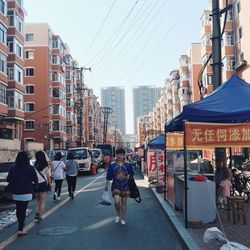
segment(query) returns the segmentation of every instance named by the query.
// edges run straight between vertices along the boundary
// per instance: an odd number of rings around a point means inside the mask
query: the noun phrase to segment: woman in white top
[[[55,186],[54,197],[53,195],[54,200],[60,200],[61,189],[63,180],[65,176],[66,167],[64,162],[62,161],[61,160],[62,156],[61,152],[57,152],[55,156],[55,160],[51,162],[53,163],[52,164],[53,178],[55,182]]]
[[[38,151],[35,155],[36,160],[35,164],[34,164],[38,180],[38,187],[35,192],[36,192],[37,196],[37,203],[35,219],[39,221],[43,221],[42,215],[44,211],[45,206],[45,202],[46,196],[48,191],[51,191],[51,185],[50,170],[48,166],[48,163],[46,159],[45,154],[43,151]]]

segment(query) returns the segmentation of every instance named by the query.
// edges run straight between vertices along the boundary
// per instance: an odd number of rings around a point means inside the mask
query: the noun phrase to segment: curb
[[[184,227],[179,219],[171,208],[167,201],[164,201],[160,194],[158,194],[155,188],[153,188],[149,187],[152,191],[157,199],[166,216],[169,221],[171,226],[176,233],[182,244],[184,248],[185,249],[196,250],[200,250],[201,248],[199,247],[195,241],[191,236],[185,227]],[[147,181],[149,181],[148,180],[147,176],[144,176],[144,180]]]

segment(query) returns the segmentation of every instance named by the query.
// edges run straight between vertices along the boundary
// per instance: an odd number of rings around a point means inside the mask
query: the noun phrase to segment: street
[[[40,222],[34,222],[35,209],[34,208],[36,200],[34,199],[29,206],[32,210],[31,214],[26,219],[26,225],[27,235],[20,238],[16,237],[17,223],[0,230],[0,249],[6,249],[10,250],[19,249],[19,250],[26,249],[75,249],[73,250],[82,249],[122,249],[148,249],[152,250],[157,249],[182,249],[180,242],[169,224],[167,219],[164,214],[153,193],[147,186],[141,175],[136,175],[136,180],[141,192],[142,203],[138,204],[132,199],[128,199],[128,207],[126,217],[126,225],[115,224],[114,219],[115,213],[114,206],[102,206],[98,202],[104,189],[105,173],[103,173],[99,173],[95,176],[79,176],[77,184],[77,192],[74,200],[69,200],[67,192],[66,181],[64,181],[63,188],[63,195],[61,201],[53,201],[52,196],[52,192],[48,194],[44,221]]]

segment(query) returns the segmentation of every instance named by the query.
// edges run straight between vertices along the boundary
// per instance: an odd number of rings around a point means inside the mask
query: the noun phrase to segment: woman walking
[[[36,192],[37,196],[37,202],[35,219],[42,222],[43,218],[42,216],[44,211],[45,206],[45,202],[46,196],[48,191],[51,191],[51,185],[50,170],[48,166],[48,163],[46,159],[45,154],[43,151],[38,151],[35,155],[36,161],[34,165],[38,179],[38,187],[35,192]]]
[[[124,161],[125,159],[125,150],[121,148],[116,150],[116,161],[110,164],[107,173],[106,180],[105,191],[109,191],[108,190],[109,181],[113,180],[111,188],[113,195],[116,211],[117,214],[115,218],[115,223],[121,223],[121,225],[125,225],[125,214],[127,206],[127,197],[129,197],[130,191],[129,193],[128,181],[129,177],[134,175],[133,169],[132,168],[130,164]]]
[[[66,178],[68,186],[68,189],[69,197],[71,197],[71,199],[74,199],[74,194],[76,187],[76,183],[79,167],[78,163],[74,159],[74,157],[72,153],[70,151],[67,156],[67,161],[65,162],[66,168]]]
[[[61,160],[62,156],[61,152],[57,152],[55,156],[55,160],[51,162],[53,163],[52,164],[53,178],[55,182],[55,189],[54,194],[53,196],[54,200],[60,200],[61,189],[63,180],[65,176],[66,167],[64,162],[62,161]]]
[[[32,200],[33,184],[34,182],[35,186],[38,182],[38,179],[34,168],[30,164],[28,154],[24,151],[20,151],[17,156],[15,162],[15,166],[10,170],[8,175],[7,180],[10,186],[10,188],[13,194],[13,199],[16,204],[16,214],[18,222],[18,237],[22,236],[26,234],[23,229],[24,229],[24,225],[26,214],[27,207],[30,200]]]

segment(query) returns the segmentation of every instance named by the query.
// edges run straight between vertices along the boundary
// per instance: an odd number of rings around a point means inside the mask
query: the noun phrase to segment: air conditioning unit
[[[238,70],[243,67],[247,65],[247,61],[246,60],[242,60],[240,61],[235,65],[234,69],[237,70]]]

